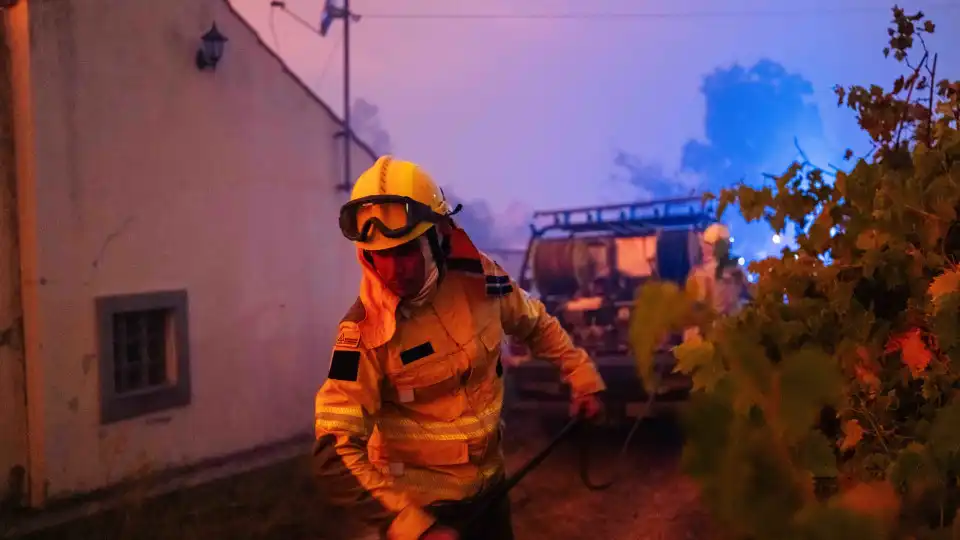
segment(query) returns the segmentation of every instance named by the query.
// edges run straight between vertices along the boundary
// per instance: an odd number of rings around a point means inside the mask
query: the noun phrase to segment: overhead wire
[[[314,33],[320,35],[320,29],[314,26],[303,17],[290,10],[282,0],[271,0],[271,7],[278,9],[286,13],[295,22]],[[318,80],[318,85],[322,85],[329,71],[334,56],[343,44],[343,36],[339,35],[324,61]],[[276,32],[274,28],[273,16],[276,10],[271,8],[271,13],[270,26],[275,42],[277,41]]]
[[[889,8],[873,6],[848,6],[846,7],[827,7],[815,9],[769,10],[728,10],[659,12],[647,11],[587,12],[557,13],[544,12],[538,13],[465,13],[442,12],[406,13],[395,12],[367,13],[359,15],[363,19],[397,20],[438,20],[442,21],[529,20],[557,21],[562,20],[628,21],[635,20],[682,20],[724,18],[767,18],[822,17],[889,12]],[[285,6],[285,2],[278,0],[272,0],[271,5],[284,11],[299,24],[315,33],[320,34],[319,28]],[[960,10],[960,0],[957,1],[932,3],[924,7],[924,11],[935,10]]]
[[[343,38],[341,34],[336,40],[333,47],[330,50],[323,64],[317,83],[318,87],[322,85],[328,73],[334,56],[340,49],[343,44]]]
[[[850,6],[846,7],[827,7],[815,9],[773,10],[723,10],[674,12],[668,11],[657,12],[647,11],[588,12],[554,13],[547,12],[535,13],[422,13],[366,13],[361,16],[368,19],[417,20],[626,20],[649,19],[689,19],[765,17],[783,18],[788,17],[820,17],[841,15],[889,12],[889,8],[884,8],[873,6]],[[960,9],[960,1],[927,4],[925,11],[933,9]]]
[[[274,8],[279,9],[288,15],[296,22],[307,29],[319,35],[321,33],[319,28],[314,26],[304,18],[288,8],[286,6],[285,2],[278,0],[272,0],[270,6]],[[272,13],[275,9],[271,9]]]
[[[275,15],[275,10],[271,8],[268,22],[270,31],[273,42],[274,47],[277,53],[281,53],[280,43],[278,35],[275,24],[276,20]]]

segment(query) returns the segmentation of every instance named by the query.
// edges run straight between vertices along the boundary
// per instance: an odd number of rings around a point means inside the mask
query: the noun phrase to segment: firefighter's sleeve
[[[488,276],[487,295],[499,296],[501,300],[501,320],[506,333],[522,341],[530,348],[533,355],[551,362],[558,366],[562,373],[564,381],[570,386],[574,397],[595,393],[607,389],[594,364],[584,349],[575,346],[567,333],[556,318],[547,313],[543,303],[531,297],[499,268],[496,275]]]
[[[412,501],[407,494],[393,486],[393,479],[371,463],[367,451],[367,445],[380,405],[380,386],[382,379],[382,371],[373,352],[362,347],[358,326],[351,322],[342,322],[336,344],[333,351],[328,377],[317,393],[315,403],[315,427],[316,441],[313,460],[314,474],[322,490],[335,505],[354,509],[362,520],[386,533],[387,538],[398,540],[416,540],[435,522],[435,518],[428,514]]]
[[[709,289],[709,278],[700,268],[695,268],[688,276],[685,282],[685,289],[692,297],[695,301],[704,304],[708,303]]]

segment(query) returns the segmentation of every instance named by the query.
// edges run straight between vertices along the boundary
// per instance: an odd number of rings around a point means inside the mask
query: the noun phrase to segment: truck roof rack
[[[538,238],[551,231],[560,231],[574,233],[609,231],[619,232],[623,234],[636,234],[642,231],[679,227],[705,227],[715,221],[715,209],[712,202],[704,202],[702,196],[693,196],[608,205],[537,211],[533,213],[533,220],[530,226],[533,237]]]

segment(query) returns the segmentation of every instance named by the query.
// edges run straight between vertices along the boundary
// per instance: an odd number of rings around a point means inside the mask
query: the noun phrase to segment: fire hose
[[[472,516],[468,519],[463,527],[463,531],[470,531],[476,529],[477,524],[484,519],[490,509],[504,497],[508,496],[511,490],[526,476],[540,465],[553,451],[562,442],[579,428],[585,421],[582,414],[574,417],[559,431],[547,445],[515,472],[494,489],[477,507]]]
[[[647,417],[656,399],[657,390],[656,386],[650,391],[641,414],[637,416],[620,449],[611,479],[605,482],[599,483],[593,481],[590,474],[590,436],[582,428],[588,424],[582,413],[571,419],[553,438],[550,442],[482,500],[470,518],[465,523],[461,531],[472,531],[484,519],[488,511],[505,496],[528,474],[537,467],[568,437],[579,431],[579,470],[580,478],[585,487],[592,491],[600,491],[608,489],[616,483],[617,479],[623,477],[620,473],[623,468],[629,445],[643,420]]]
[[[554,449],[579,427],[584,421],[583,415],[578,415],[570,420],[551,441],[532,458],[528,461],[489,494],[477,507],[473,515],[466,522],[462,530],[467,531],[474,530],[479,522],[483,520],[490,508],[504,497],[508,496],[509,491],[514,487],[530,472],[537,467],[552,453]]]
[[[656,384],[649,394],[641,412],[634,421],[618,453],[611,478],[605,482],[597,483],[591,479],[590,470],[590,437],[580,436],[579,463],[579,471],[581,480],[585,487],[592,491],[603,491],[613,486],[621,475],[625,462],[630,443],[644,419],[648,417],[657,396]]]

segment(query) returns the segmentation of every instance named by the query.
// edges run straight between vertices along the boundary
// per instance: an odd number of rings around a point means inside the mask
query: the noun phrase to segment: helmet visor
[[[339,222],[342,234],[349,240],[356,242],[365,242],[370,240],[375,228],[384,237],[393,239],[402,237],[410,232],[416,226],[426,221],[435,223],[443,216],[434,212],[429,206],[408,197],[389,195],[376,195],[350,201],[341,208]]]

